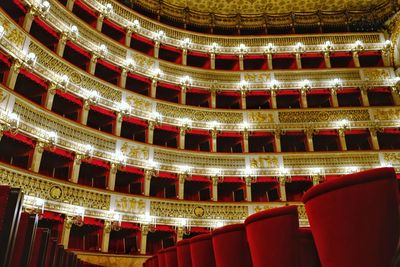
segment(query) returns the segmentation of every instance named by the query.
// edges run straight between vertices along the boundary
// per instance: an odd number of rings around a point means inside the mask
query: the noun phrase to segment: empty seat
[[[191,255],[190,250],[190,239],[185,239],[185,240],[178,241],[176,246],[177,248],[178,267],[192,267]]]
[[[320,259],[323,267],[378,267],[389,266],[394,256],[399,239],[399,201],[398,190],[395,172],[393,168],[380,168],[343,176],[343,177],[325,182],[308,190],[303,198]]]
[[[216,265],[219,267],[251,267],[252,263],[250,253],[246,236],[245,228],[244,224],[235,224],[231,225],[228,225],[217,229],[212,232],[212,240],[215,258]]]
[[[195,267],[216,267],[212,243],[212,239],[211,234],[203,234],[198,236],[197,236],[190,239],[190,249],[192,262],[192,266]]]
[[[178,267],[177,252],[176,246],[174,246],[166,249],[165,250],[164,257],[165,255],[165,266],[168,267]]]
[[[245,222],[247,237],[254,267],[298,267],[299,258],[298,239],[298,215],[296,206],[289,206],[287,207],[277,208],[259,212],[248,217]]]
[[[313,237],[311,230],[312,229],[306,228],[300,228],[298,233],[299,243],[299,252],[300,256],[299,267],[319,267],[321,266],[320,262]]]

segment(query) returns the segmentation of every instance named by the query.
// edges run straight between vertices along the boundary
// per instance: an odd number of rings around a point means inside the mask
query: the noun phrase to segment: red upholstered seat
[[[148,266],[152,267],[156,267],[160,266],[158,264],[158,259],[157,255],[155,255],[151,258],[150,265]]]
[[[236,224],[223,227],[217,229],[212,232],[212,240],[216,264],[219,267],[252,267],[252,263],[248,244],[246,236],[245,228],[244,224]]]
[[[165,250],[165,254],[164,252],[165,258],[165,263],[166,267],[178,267],[177,253],[177,249],[176,246],[172,246],[174,247],[170,247],[166,249]]]
[[[298,215],[296,206],[288,206],[259,212],[248,217],[245,222],[247,237],[254,267],[298,267],[299,258],[298,239]]]
[[[211,234],[204,234],[191,238],[190,241],[190,249],[191,253],[192,265],[194,267],[216,267],[215,259],[213,250],[212,239]]]
[[[165,254],[165,250],[160,250],[157,254],[157,258],[158,266],[161,267],[166,267]]]
[[[394,168],[379,168],[348,175],[329,181],[314,187],[307,191],[303,198],[322,266],[327,267],[380,267],[389,266],[394,256],[399,237],[399,196]]]
[[[177,249],[178,267],[192,267],[191,255],[190,248],[190,239],[185,239],[185,240],[178,241],[176,245]]]

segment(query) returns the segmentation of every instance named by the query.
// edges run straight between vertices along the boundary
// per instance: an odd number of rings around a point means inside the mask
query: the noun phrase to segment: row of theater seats
[[[204,234],[185,240],[179,241],[177,245],[160,251],[144,263],[143,267],[320,267],[384,267],[395,266],[394,261],[399,240],[399,232],[400,223],[398,185],[395,170],[391,168],[380,168],[343,176],[339,178],[325,182],[308,190],[303,197],[311,228],[299,228],[297,207],[289,206],[259,212],[248,217],[243,224],[229,225],[215,230],[210,234]]]
[[[77,258],[77,255],[70,251],[64,249],[63,245],[59,245],[57,238],[52,238],[50,229],[38,227],[38,215],[33,213],[23,212],[22,210],[23,194],[20,188],[11,188],[8,186],[0,186],[0,266],[5,267],[13,266],[36,267],[95,267],[98,265],[92,265]]]

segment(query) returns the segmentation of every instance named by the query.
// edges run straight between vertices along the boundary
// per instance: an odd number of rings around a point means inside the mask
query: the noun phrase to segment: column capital
[[[184,184],[189,175],[186,173],[182,173],[178,174],[179,185],[180,184]]]
[[[111,234],[112,228],[112,222],[107,220],[105,220],[104,223],[104,228],[103,228],[105,233],[109,234],[110,232]]]
[[[256,182],[257,178],[254,176],[248,176],[244,177],[244,178],[246,186],[251,186],[252,183]]]
[[[147,235],[150,231],[150,226],[146,224],[141,224],[143,225],[140,225],[141,234],[144,235],[148,236]]]

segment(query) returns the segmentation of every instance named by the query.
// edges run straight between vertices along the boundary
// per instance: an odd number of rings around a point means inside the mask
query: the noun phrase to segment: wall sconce
[[[43,1],[40,5],[39,7],[41,12],[44,13],[48,13],[50,9],[50,3],[47,1]]]
[[[77,146],[77,150],[83,155],[88,158],[92,157],[94,152],[94,147],[89,144],[78,144]]]
[[[91,91],[87,91],[87,100],[92,104],[98,104],[98,103],[100,99],[100,94],[95,90],[89,90]]]
[[[270,43],[268,43],[265,48],[264,51],[266,54],[271,54],[275,52],[276,52],[276,48],[275,48],[274,44]]]
[[[156,68],[152,70],[152,75],[153,79],[158,80],[161,78],[162,78],[163,74],[163,72],[158,68]]]
[[[296,43],[295,47],[295,51],[299,53],[301,53],[305,51],[305,47],[303,43],[299,42],[297,43]]]
[[[130,58],[128,58],[125,63],[126,66],[128,70],[132,72],[133,71],[136,69],[136,63],[134,59]]]
[[[187,76],[183,76],[180,80],[180,84],[183,89],[186,89],[192,85],[192,80],[190,76],[186,75]]]
[[[25,58],[25,62],[28,66],[29,67],[33,67],[36,63],[37,59],[36,55],[32,52],[31,52],[27,54]]]
[[[354,44],[353,49],[354,51],[358,51],[358,52],[363,50],[365,49],[364,44],[361,40],[357,40]]]
[[[73,25],[70,28],[68,34],[69,32],[69,37],[74,40],[78,38],[79,36],[79,28],[78,30],[77,26]]]
[[[162,42],[165,38],[166,36],[164,31],[160,30],[156,33],[154,33],[153,39],[157,42]]]
[[[136,19],[134,20],[132,20],[134,21],[130,24],[132,29],[136,32],[139,30],[140,30],[141,26],[139,21]]]
[[[20,117],[18,114],[11,112],[2,112],[2,114],[1,115],[4,121],[4,123],[2,123],[2,131],[8,131],[12,133],[12,134],[16,134],[18,130],[20,121]]]
[[[323,50],[327,52],[328,52],[332,51],[334,47],[332,42],[330,41],[326,41],[323,46]]]
[[[105,16],[109,16],[112,12],[113,14],[113,6],[109,3],[107,3],[103,8],[103,13]]]
[[[271,80],[269,88],[272,91],[276,91],[280,89],[281,85],[279,81],[272,79],[274,80]]]
[[[238,48],[237,51],[239,54],[246,54],[248,51],[248,49],[245,44],[241,43]]]
[[[209,46],[209,52],[213,54],[217,53],[218,52],[220,48],[218,43],[214,42]]]
[[[0,27],[0,39],[4,36],[5,32],[5,30],[3,26],[1,24]]]
[[[125,116],[131,113],[131,107],[127,102],[123,101],[120,104],[119,102],[118,108],[120,112],[123,116]]]
[[[192,42],[190,38],[184,38],[181,42],[180,44],[182,48],[187,49],[191,46]]]
[[[26,195],[24,195],[23,202],[23,204],[25,212],[32,214],[37,214],[40,219],[42,217],[44,212],[44,208],[45,200],[37,197]]]
[[[336,78],[332,80],[331,83],[331,88],[337,90],[343,89],[342,88],[342,81],[338,78]]]
[[[101,44],[98,48],[98,52],[101,57],[105,57],[108,53],[108,49],[106,45],[105,44]]]

